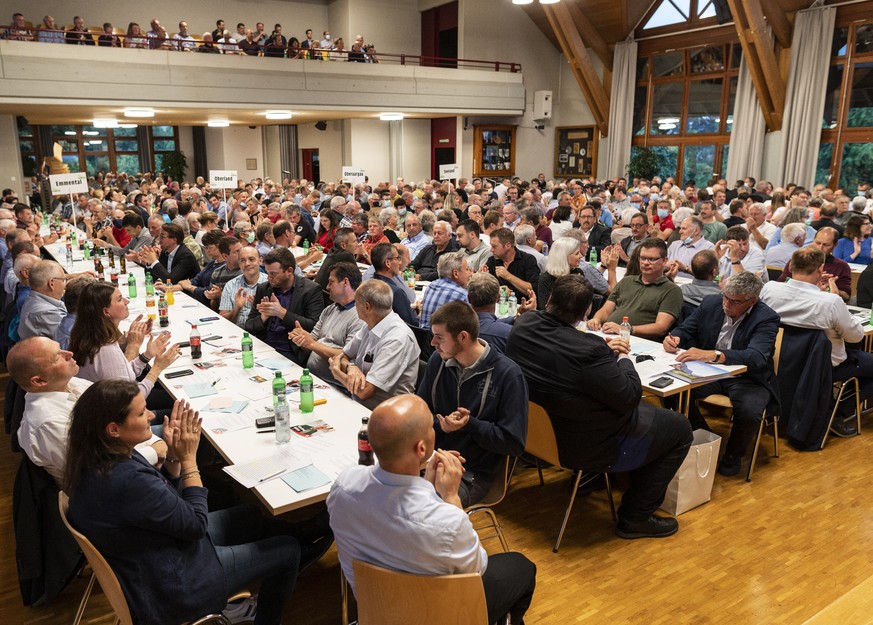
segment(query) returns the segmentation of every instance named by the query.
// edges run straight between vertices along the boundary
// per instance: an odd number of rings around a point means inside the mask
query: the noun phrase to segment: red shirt
[[[113,224],[112,229],[112,234],[115,239],[118,243],[120,247],[124,248],[130,241],[131,237],[124,228],[116,228]]]

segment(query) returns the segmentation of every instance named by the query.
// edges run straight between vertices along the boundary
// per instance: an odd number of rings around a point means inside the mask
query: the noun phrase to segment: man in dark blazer
[[[687,350],[676,357],[680,361],[699,361],[725,365],[746,365],[747,373],[715,381],[692,390],[689,418],[695,428],[706,428],[706,423],[695,402],[711,394],[723,394],[729,397],[733,406],[733,424],[724,455],[718,467],[719,474],[731,476],[739,473],[742,461],[757,433],[764,410],[772,400],[779,401],[773,369],[773,355],[780,319],[776,312],[758,299],[763,283],[753,272],[742,272],[731,276],[724,282],[722,296],[714,295],[705,297],[698,308],[664,339],[664,350],[673,354],[681,347]]]
[[[158,255],[156,249],[151,247],[144,247],[139,250],[139,260],[150,272],[155,280],[170,281],[177,284],[182,280],[195,278],[201,269],[194,255],[183,243],[185,235],[181,227],[173,222],[162,226],[160,237],[160,254]]]
[[[356,238],[353,231],[349,228],[339,228],[334,235],[334,245],[325,256],[321,267],[313,279],[323,289],[327,290],[327,284],[332,266],[337,263],[341,262],[356,263],[354,253],[356,246]]]
[[[589,250],[586,260],[590,260],[591,254],[591,250],[596,250],[599,258],[602,254],[603,249],[611,244],[611,229],[597,222],[596,212],[594,206],[587,205],[579,210],[578,219],[579,228],[587,238]]]
[[[254,304],[245,323],[245,329],[262,340],[285,356],[293,360],[301,366],[305,366],[309,353],[295,345],[287,335],[298,326],[311,333],[325,306],[321,288],[309,279],[295,276],[296,262],[292,252],[286,248],[276,248],[264,256],[264,265],[268,281],[259,285],[253,296]]]

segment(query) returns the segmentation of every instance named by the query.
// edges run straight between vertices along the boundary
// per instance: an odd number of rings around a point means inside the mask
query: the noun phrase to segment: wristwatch
[[[715,356],[711,363],[718,363],[720,360],[722,356],[722,352],[718,350],[714,350]]]

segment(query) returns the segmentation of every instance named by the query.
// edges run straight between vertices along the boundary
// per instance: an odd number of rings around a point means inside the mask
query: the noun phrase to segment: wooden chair
[[[769,414],[765,407],[756,438],[753,452],[745,481],[750,482],[755,465],[757,455],[764,432],[765,425],[772,425],[774,442],[774,456],[779,458],[778,433],[778,422],[779,416],[775,414]],[[704,409],[715,407],[726,410],[732,410],[733,406],[728,396],[720,394],[713,394],[697,401],[698,406]],[[780,326],[777,335],[774,350],[773,362],[774,366],[774,374],[778,374],[778,368],[783,335],[783,330]]]
[[[560,461],[554,429],[547,412],[543,407],[533,402],[529,402],[528,430],[525,451],[539,459],[558,467],[572,469],[574,467],[563,467]],[[608,473],[586,472],[578,470],[556,542],[553,548],[553,552],[557,553],[579,488],[595,480],[599,475],[603,475],[605,480],[608,500],[613,521],[617,520]],[[543,482],[542,470],[538,461],[537,465],[541,486]]]
[[[476,513],[483,513],[488,517],[489,523],[487,527],[494,531],[495,536],[486,536],[486,538],[498,537],[504,552],[509,552],[509,547],[495,514],[491,508],[501,503],[507,494],[509,485],[515,465],[515,458],[506,455],[502,475],[498,474],[499,479],[495,479],[489,491],[481,501],[467,507],[465,511],[471,519]],[[484,528],[476,528],[477,532]]]
[[[476,573],[439,576],[416,575],[392,571],[378,566],[355,560],[353,566],[356,582],[356,591],[359,625],[488,625],[488,613],[481,576]]]
[[[59,507],[62,520],[81,548],[93,572],[78,609],[73,625],[78,625],[81,621],[95,581],[98,580],[116,616],[114,625],[133,625],[133,619],[128,605],[117,577],[109,564],[94,546],[89,539],[72,527],[67,517],[69,501],[67,496],[62,490],[59,494]],[[223,625],[231,625],[229,620],[221,614],[212,614],[200,618],[189,625],[200,625],[210,622],[219,623]],[[249,592],[243,592],[231,597],[229,602],[250,596]]]
[[[820,449],[824,448],[830,433],[830,429],[836,417],[839,407],[843,401],[854,399],[857,435],[861,435],[861,403],[859,389],[859,381],[855,376],[844,381],[837,381],[833,382],[834,403],[832,412],[821,445]]]

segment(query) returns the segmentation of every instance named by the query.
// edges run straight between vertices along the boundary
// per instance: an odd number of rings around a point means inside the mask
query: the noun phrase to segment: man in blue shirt
[[[441,306],[452,301],[467,301],[467,285],[472,275],[466,260],[464,252],[453,252],[444,255],[438,260],[437,270],[439,279],[427,286],[424,294],[419,321],[419,328],[429,328],[431,315]]]

